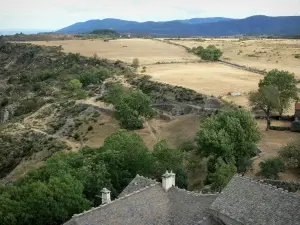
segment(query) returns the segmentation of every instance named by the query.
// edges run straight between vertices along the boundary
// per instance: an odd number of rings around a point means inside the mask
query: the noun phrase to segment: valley
[[[257,89],[258,83],[264,76],[253,72],[246,71],[216,62],[205,62],[197,56],[187,52],[182,46],[192,48],[200,45],[206,47],[212,44],[221,48],[224,53],[221,59],[249,67],[267,71],[275,68],[294,72],[298,76],[300,69],[293,54],[300,51],[300,40],[261,40],[217,39],[199,39],[200,41],[193,39],[169,39],[165,40],[137,39],[119,39],[106,42],[100,39],[55,41],[45,41],[29,42],[32,44],[44,46],[61,46],[64,52],[78,53],[85,56],[96,56],[113,60],[120,60],[130,64],[134,58],[138,58],[140,66],[137,71],[141,76],[145,74],[150,75],[152,80],[172,85],[182,86],[210,96],[214,96],[221,99],[250,109],[246,94]],[[194,137],[199,125],[199,116],[187,115],[176,117],[171,122],[160,119],[153,119],[148,121],[141,130],[136,131],[143,139],[149,148],[153,148],[157,141],[167,139],[172,146],[180,147],[185,140],[193,142]],[[68,141],[78,150],[86,146],[97,148],[103,145],[105,139],[120,128],[118,122],[109,114],[101,113],[101,117],[92,123],[93,130],[88,131],[89,124],[84,123],[77,128],[77,132],[82,138],[80,142],[63,135],[64,131],[61,131],[59,136]],[[262,157],[255,161],[255,165],[265,158],[277,155],[277,151],[285,144],[294,139],[300,137],[299,133],[291,133],[287,131],[265,131],[264,127],[265,121],[259,120],[259,125],[262,136],[259,146],[264,153]],[[92,98],[83,102],[91,106],[108,107]],[[240,92],[242,96],[229,96],[229,92]],[[292,115],[294,111],[293,107],[285,113]],[[33,122],[30,127],[40,129]],[[255,57],[248,56],[255,53]],[[296,180],[300,177],[291,177]],[[182,140],[183,134],[187,135]],[[257,172],[259,166],[255,166]],[[123,79],[125,86],[127,82]]]

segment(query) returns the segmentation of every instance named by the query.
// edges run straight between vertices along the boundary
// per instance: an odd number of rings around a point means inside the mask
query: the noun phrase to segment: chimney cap
[[[111,191],[110,192],[107,188],[103,188],[101,192],[101,193],[105,194],[109,194]]]
[[[171,176],[172,174],[168,172],[168,170],[165,172],[166,173],[162,175],[162,177],[166,178]]]

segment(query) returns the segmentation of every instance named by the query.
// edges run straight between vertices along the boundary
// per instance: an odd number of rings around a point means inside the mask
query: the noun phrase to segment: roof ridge
[[[187,193],[188,194],[196,196],[215,196],[219,194],[220,193],[213,193],[209,192],[204,194],[205,193],[199,192],[189,191],[185,189],[182,189],[176,186],[172,186],[179,191],[182,191]]]
[[[265,183],[264,184],[264,180],[257,180],[253,178],[240,175],[241,174],[237,174],[233,177],[237,177],[250,182],[253,183],[258,184],[260,187],[269,188],[271,191],[279,193],[277,192],[279,192],[295,197],[299,198],[300,201],[300,196],[294,193],[287,191],[289,190],[285,190],[282,188],[278,188],[277,186]]]
[[[159,183],[161,182],[159,182],[155,179],[154,179],[147,177],[137,174],[136,173],[135,179],[137,177],[141,177],[149,180],[152,181]]]
[[[81,216],[91,212],[112,204],[115,202],[119,201],[126,198],[130,196],[141,192],[152,187],[156,186],[156,185],[160,183],[156,182],[157,183],[153,184],[147,186],[143,188],[126,195],[122,197],[114,199],[114,200],[106,204],[101,205],[97,207],[93,207],[89,210],[84,210],[82,213],[76,214],[73,215],[72,218],[77,218]]]

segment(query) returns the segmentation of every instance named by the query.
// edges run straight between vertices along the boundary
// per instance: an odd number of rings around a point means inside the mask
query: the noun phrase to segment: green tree
[[[193,52],[198,55],[201,56],[202,53],[204,49],[204,47],[200,46],[196,47],[194,47],[192,48],[192,52]]]
[[[63,177],[67,175],[70,175],[80,182],[83,186],[83,193],[86,197],[88,199],[93,202],[96,200],[96,196],[100,193],[101,189],[105,187],[108,188],[112,187],[110,180],[110,176],[107,170],[106,166],[103,161],[99,160],[96,155],[96,153],[90,152],[87,154],[83,151],[76,153],[59,153],[48,159],[45,166],[37,170],[31,171],[23,182],[28,183],[40,181],[47,182],[53,177]]]
[[[280,158],[273,158],[271,159],[267,159],[266,161],[260,162],[260,170],[257,175],[262,176],[268,179],[278,179],[278,173],[283,172],[286,170],[285,164],[284,164]]]
[[[275,110],[276,109],[280,108],[280,102],[278,90],[276,87],[272,86],[268,85],[270,86],[264,86],[260,87],[258,91],[249,93],[249,100],[250,104],[254,110],[262,110],[265,114],[266,115],[267,125],[266,130],[268,131],[270,127],[271,123],[271,112]]]
[[[196,49],[196,52],[199,52],[201,59],[205,60],[214,61],[219,60],[219,59],[222,55],[222,51],[213,45],[209,45],[208,47],[204,49],[200,48],[201,49]]]
[[[14,200],[15,195],[12,195],[12,192],[10,187],[2,191],[2,193],[0,193],[0,206],[1,204],[0,211],[0,224],[5,225],[17,225],[21,223],[17,222],[20,220],[20,213],[22,212],[22,208],[21,207],[20,202],[15,199]],[[7,190],[10,189],[10,191]]]
[[[213,173],[209,173],[207,178],[211,186],[211,190],[220,192],[227,184],[237,171],[234,161],[225,162],[221,157],[219,157],[215,165],[215,170]]]
[[[128,89],[129,88],[124,87],[121,83],[108,83],[107,86],[107,90],[103,97],[104,101],[108,103],[110,103],[114,105],[118,105],[124,97],[128,96],[130,93]]]
[[[215,159],[221,157],[226,164],[234,160],[235,164],[238,169],[238,172],[242,172],[242,168],[244,165],[241,166],[237,163],[246,158],[250,159],[252,157],[256,155],[256,145],[260,138],[259,130],[253,117],[249,111],[243,110],[233,110],[235,111],[224,112],[207,119],[201,123],[199,131],[197,132],[196,139],[199,153],[205,157],[211,157]]]
[[[185,188],[187,187],[187,176],[185,172],[183,167],[184,153],[181,149],[171,148],[168,144],[166,140],[163,140],[159,142],[154,146],[154,150],[152,154],[153,158],[153,172],[154,176],[158,179],[161,179],[161,175],[164,174],[166,170],[172,170],[176,175],[176,184],[178,187]]]
[[[150,118],[154,116],[154,112],[150,105],[151,101],[149,97],[142,92],[140,91],[135,91],[133,92],[132,92],[128,95],[122,98],[120,103],[119,103],[115,106],[116,110],[116,117],[120,122],[122,127],[128,129],[138,129],[142,128],[142,119],[145,118],[145,119]]]
[[[296,99],[297,97],[297,80],[295,77],[295,75],[286,71],[280,71],[276,69],[274,69],[266,74],[263,80],[260,81],[259,86],[260,87],[266,86],[270,86],[270,85],[276,88],[277,88],[278,92],[279,102],[280,103],[277,110],[281,116],[285,109],[289,108],[291,101]]]
[[[130,108],[130,106],[124,102],[123,101],[116,105],[115,110],[116,108],[116,114],[115,112],[116,117],[120,123],[121,127],[130,130],[139,129],[143,128],[143,123],[138,114],[134,109]]]
[[[0,220],[3,225],[9,224],[24,225],[36,224],[37,225],[58,225],[63,223],[73,215],[89,208],[90,208],[91,204],[83,195],[83,187],[81,183],[69,175],[66,175],[59,178],[57,177],[52,177],[46,182],[39,181],[22,183],[22,185],[18,185],[7,189],[0,196],[1,207],[0,210]]]
[[[102,150],[103,152],[100,157],[103,159],[106,165],[111,176],[112,183],[114,187],[118,192],[122,191],[127,184],[138,174],[145,175],[150,175],[152,168],[152,157],[151,153],[145,144],[142,139],[138,134],[124,130],[120,130],[107,138],[106,137]]]
[[[279,155],[284,161],[287,165],[288,167],[293,168],[300,168],[300,140],[296,140],[289,143],[280,150]]]

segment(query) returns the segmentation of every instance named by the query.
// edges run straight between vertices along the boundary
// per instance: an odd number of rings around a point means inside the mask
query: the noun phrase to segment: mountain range
[[[246,19],[235,19],[219,17],[207,18],[195,18],[184,20],[178,20],[159,22],[147,21],[149,22],[140,22],[115,19],[110,18],[101,20],[91,20],[84,22],[79,22],[59,30],[56,32],[69,34],[82,33],[89,33],[96,29],[112,29],[121,33],[145,33],[153,35],[169,35],[174,36],[178,35],[187,36],[225,36],[250,34],[255,35],[292,35],[300,33],[300,16],[291,16],[271,17],[260,15],[244,18]]]

